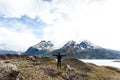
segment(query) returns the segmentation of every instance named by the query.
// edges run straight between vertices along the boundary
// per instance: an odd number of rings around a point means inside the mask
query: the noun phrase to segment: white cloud
[[[1,0],[0,3],[0,10],[5,16],[6,17],[18,17],[18,18],[22,16],[23,15],[27,15],[32,18],[38,17],[39,16],[42,20],[48,24],[49,24],[53,23],[54,19],[55,21],[56,19],[61,17],[61,13],[60,12],[62,11],[57,11],[59,7],[63,7],[58,5],[57,6],[57,1],[55,0],[51,3],[45,1],[45,2],[41,0],[20,0],[18,1],[14,0],[8,1],[10,0]],[[52,13],[50,12],[53,11]]]
[[[17,27],[11,28],[7,28],[4,26],[0,27],[0,49],[14,50],[19,51],[24,51],[29,47],[37,43],[38,41],[39,43],[39,40],[32,31],[31,29],[30,31],[30,29],[25,26],[27,25],[19,24],[21,23],[17,24]]]
[[[68,40],[80,40],[87,39],[103,47],[114,49],[120,49],[118,43],[119,45],[120,38],[118,37],[120,33],[119,34],[119,30],[120,22],[119,24],[120,19],[120,15],[119,7],[120,7],[118,3],[120,2],[119,0],[111,1],[113,0],[102,0],[101,3],[100,0],[94,0],[95,1],[99,1],[99,2],[93,2],[94,1],[92,0],[91,0],[92,2],[88,1],[90,0],[86,0],[86,2],[82,2],[79,0],[75,1],[77,2],[73,1],[66,6],[70,9],[69,10],[67,13],[68,17],[69,15],[69,20],[59,20],[59,22],[57,22],[52,26],[50,26],[46,28],[44,33],[46,33],[45,36],[45,38],[51,39],[58,43],[59,44]],[[63,2],[62,4],[64,4]]]
[[[101,46],[114,49],[119,49],[120,51],[120,46],[117,44],[120,44],[120,38],[118,37],[120,33],[119,34],[119,30],[120,22],[119,24],[120,18],[120,10],[119,12],[120,4],[119,6],[120,1],[118,0],[74,0],[68,0],[70,1],[64,0],[54,0],[51,2],[50,3],[46,1],[44,2],[41,0],[1,0],[0,3],[0,12],[4,14],[6,18],[11,17],[19,17],[22,15],[27,15],[32,18],[38,17],[48,25],[44,28],[43,37],[42,39],[52,40],[52,41],[56,42],[57,45],[60,45],[64,43],[69,40],[80,40],[87,39]],[[32,32],[28,35],[29,32],[25,32],[25,33],[19,35],[27,34],[24,36],[23,37],[29,36],[31,33],[30,39],[33,38],[37,39],[34,37],[34,33]],[[16,31],[16,36],[18,36],[17,32]],[[13,33],[11,32],[10,32],[11,34]]]

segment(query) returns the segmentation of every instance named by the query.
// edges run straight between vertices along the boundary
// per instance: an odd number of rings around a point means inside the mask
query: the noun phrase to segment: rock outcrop
[[[19,72],[16,66],[12,64],[8,63],[4,63],[3,61],[0,61],[0,80],[15,80],[17,77],[19,73]]]

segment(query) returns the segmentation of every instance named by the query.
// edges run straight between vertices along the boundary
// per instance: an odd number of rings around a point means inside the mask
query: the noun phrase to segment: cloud
[[[0,49],[14,50],[19,51],[24,51],[29,47],[39,42],[41,37],[43,36],[37,35],[38,34],[42,34],[42,27],[40,27],[45,25],[41,22],[38,23],[33,21],[36,21],[29,18],[26,18],[26,16],[24,21],[24,17],[18,18],[5,18],[1,17],[0,20],[1,18],[0,23],[0,43],[1,41],[0,45]],[[32,22],[28,24],[27,22],[29,22],[27,21]],[[37,25],[42,24],[39,26]],[[34,28],[33,26],[34,24]]]
[[[119,49],[119,45],[118,44],[120,40],[118,37],[120,33],[119,34],[119,30],[120,22],[119,24],[120,19],[120,15],[119,6],[120,1],[118,0],[69,0],[70,1],[62,0],[20,0],[18,1],[14,0],[8,1],[10,0],[0,0],[0,12],[1,16],[5,18],[5,19],[0,18],[1,19],[2,19],[0,23],[1,34],[0,33],[1,37],[0,38],[3,46],[8,41],[4,42],[3,38],[2,34],[8,36],[4,38],[12,41],[13,40],[17,40],[18,36],[23,36],[20,38],[24,38],[28,39],[28,41],[29,42],[25,42],[27,46],[31,44],[38,41],[38,39],[42,39],[51,40],[56,43],[57,47],[59,47],[64,43],[69,40],[76,40],[76,41],[80,40],[87,39],[101,46],[109,48],[118,49]],[[8,37],[14,34],[15,34],[16,35],[12,37],[14,38],[12,39]],[[8,21],[9,18],[9,24],[4,21]],[[19,41],[22,39],[19,39],[18,42],[22,42],[24,41]],[[9,48],[11,46],[4,46]],[[31,40],[32,41],[31,43],[29,40]],[[21,49],[22,51],[22,48],[18,48]],[[29,36],[28,37],[28,38],[25,37]],[[23,48],[22,44],[21,45]],[[24,49],[26,48],[25,46]]]
[[[58,11],[59,7],[59,5],[57,5],[57,1],[55,0],[54,0],[50,3],[49,1],[37,0],[22,0],[18,1],[14,0],[8,1],[10,0],[3,1],[5,0],[1,0],[0,3],[0,11],[3,15],[4,14],[5,17],[16,17],[18,18],[24,15],[27,15],[32,18],[39,17],[45,22],[49,24],[53,23],[55,19],[56,20],[58,18],[60,18],[62,13]],[[52,11],[54,12],[51,12]]]
[[[45,35],[43,35],[43,39],[42,36],[41,35],[43,34],[41,29],[42,29],[41,27],[45,26],[44,23],[48,26],[44,27],[47,28],[50,25],[54,25],[55,23],[60,21],[64,19],[66,13],[68,8],[67,7],[67,6],[63,4],[58,1],[54,0],[52,2],[39,0],[33,1],[35,0],[27,0],[23,1],[25,0],[18,1],[14,0],[10,1],[9,0],[5,1],[3,0],[1,1],[0,2],[0,11],[2,15],[1,15],[2,17],[0,19],[2,19],[1,22],[1,27],[9,31],[4,33],[6,34],[6,37],[3,39],[5,39],[9,38],[7,39],[13,40],[7,36],[11,36],[13,34],[16,34],[15,36],[12,36],[16,41],[16,44],[19,47],[24,46],[17,44],[18,43],[20,42],[18,41],[16,36],[17,36],[17,34],[22,35],[25,34],[26,34],[26,37],[30,35],[35,35],[30,38],[35,37],[36,40],[36,36],[39,36],[39,38],[42,38],[43,40]],[[10,47],[9,45],[7,46],[8,43],[4,41],[3,43],[2,41],[2,47],[4,43],[5,44],[7,45],[4,47],[8,48]],[[39,23],[40,22],[43,21],[43,24],[41,24]],[[27,17],[23,15],[27,15],[29,17]],[[39,20],[40,20],[38,23],[36,22]],[[17,50],[19,49],[15,49],[15,47],[14,46],[14,49]],[[34,19],[38,18],[37,19],[37,20]],[[14,32],[14,33],[11,32],[15,31]],[[39,25],[41,26],[36,26]],[[26,48],[25,46],[24,49]],[[21,50],[24,48],[20,49]],[[1,36],[2,38],[2,35]]]
[[[33,43],[38,41],[36,37],[31,33],[29,33],[29,34],[25,32],[21,33],[13,31],[11,31],[5,28],[0,28],[0,41],[2,44],[0,44],[1,45],[2,45],[1,48],[11,50],[24,51],[27,47],[28,49],[29,45],[32,45]]]
[[[72,1],[68,3],[66,2],[59,2],[62,4],[66,4],[67,8],[69,8],[68,12],[67,10],[67,15],[68,17],[64,19],[66,20],[61,19],[53,25],[48,27],[44,29],[45,36],[43,36],[47,39],[51,39],[54,40],[57,44],[61,45],[64,41],[64,43],[69,40],[77,40],[75,41],[86,39],[91,41],[103,47],[108,48],[115,49],[119,49],[119,45],[117,45],[119,42],[120,38],[118,38],[119,34],[119,28],[120,24],[119,22],[120,16],[119,7],[120,7],[118,3],[120,2],[119,0],[114,1],[110,0],[87,0],[81,1],[83,0],[77,0],[76,2],[71,0]],[[52,37],[49,37],[50,36]]]

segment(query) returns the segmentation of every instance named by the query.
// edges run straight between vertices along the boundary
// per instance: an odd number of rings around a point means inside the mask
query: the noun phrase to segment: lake
[[[108,60],[96,59],[80,59],[81,61],[89,63],[93,63],[99,66],[111,66],[115,67],[120,68],[120,60]],[[118,61],[119,62],[114,62],[114,61]]]

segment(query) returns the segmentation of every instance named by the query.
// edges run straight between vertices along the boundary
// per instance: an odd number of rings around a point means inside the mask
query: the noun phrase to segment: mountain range
[[[18,54],[18,52],[16,51],[10,50],[6,50],[0,49],[0,54]]]
[[[67,42],[66,44],[61,47],[62,48],[56,49],[54,48],[54,44],[50,41],[46,41],[44,40],[39,43],[33,46],[29,47],[25,53],[24,54],[34,55],[45,56],[54,57],[51,55],[55,54],[59,53],[59,52],[63,54],[67,55],[67,57],[74,57],[78,59],[120,59],[120,51],[113,50],[109,49],[103,48],[94,44],[89,41],[85,40],[80,42],[76,42],[72,40]]]

